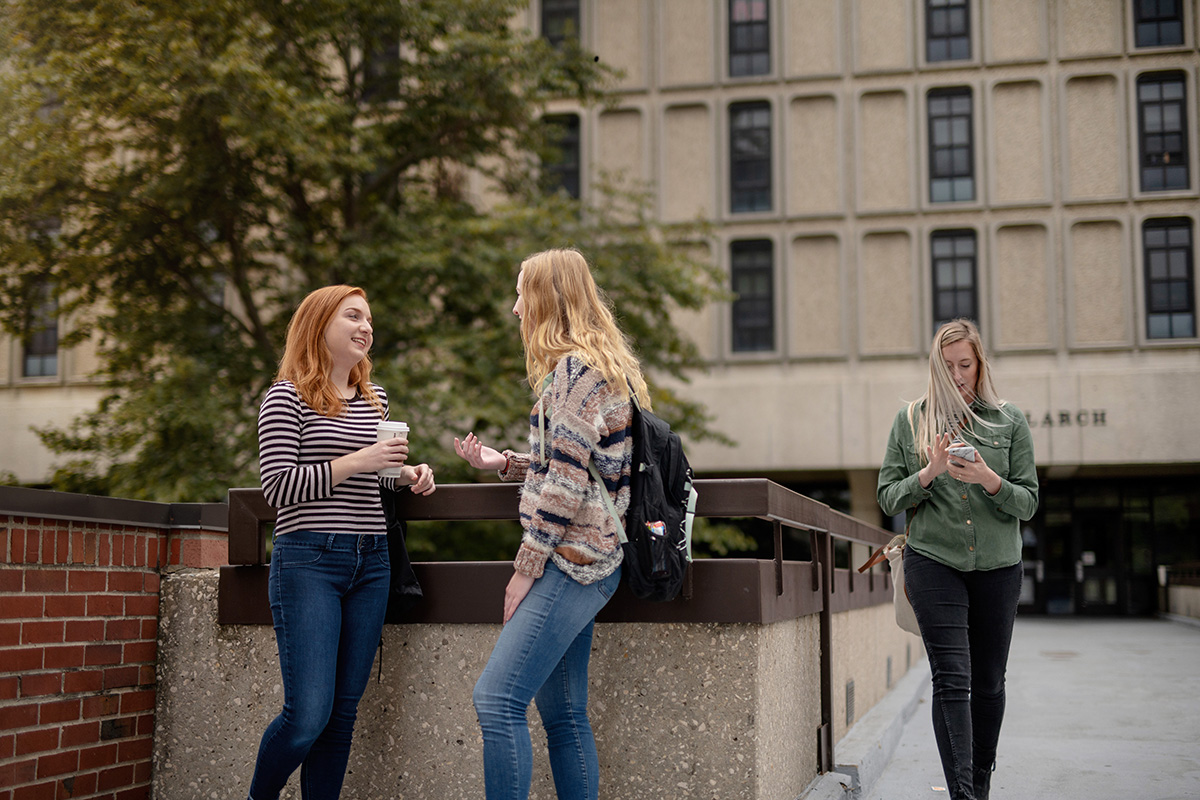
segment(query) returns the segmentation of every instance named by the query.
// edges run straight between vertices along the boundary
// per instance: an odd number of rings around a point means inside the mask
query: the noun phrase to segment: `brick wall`
[[[60,800],[65,797],[137,800],[150,797],[154,722],[160,575],[165,571],[190,567],[213,567],[227,562],[224,533],[0,515],[0,547],[6,556],[0,570],[0,800]]]

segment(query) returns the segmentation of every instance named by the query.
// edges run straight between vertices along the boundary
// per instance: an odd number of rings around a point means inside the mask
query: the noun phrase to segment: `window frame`
[[[1183,69],[1140,73],[1134,82],[1134,99],[1137,109],[1136,119],[1137,131],[1137,184],[1139,193],[1155,194],[1190,190],[1193,181],[1190,153],[1188,106],[1188,74]],[[1167,104],[1177,106],[1179,123],[1178,130],[1165,132],[1147,132],[1147,116],[1150,108],[1157,107],[1160,121],[1163,117]],[[1147,140],[1154,136],[1166,137],[1178,134],[1179,144],[1177,151],[1161,147],[1150,150],[1152,142]],[[1180,165],[1183,169],[1184,180],[1177,185],[1168,185],[1167,171]],[[1163,99],[1162,87],[1169,84],[1180,84],[1179,98]],[[1146,187],[1146,178],[1149,171],[1161,171],[1161,186],[1150,188]],[[1151,100],[1143,99],[1143,88],[1155,84],[1159,87],[1159,97]],[[1172,166],[1171,157],[1176,157],[1180,160]],[[1159,162],[1164,154],[1168,158]]]
[[[398,33],[381,37],[377,48],[364,52],[362,58],[362,87],[360,95],[361,102],[372,104],[383,104],[395,102],[400,99],[400,37]]]
[[[778,328],[775,304],[777,299],[776,278],[775,242],[769,238],[735,239],[729,243],[729,286],[735,297],[730,301],[730,325],[729,352],[737,357],[776,353]],[[739,279],[748,276],[753,277],[765,273],[766,280],[759,284],[766,287],[766,293],[743,298],[738,291]],[[766,263],[740,263],[742,256],[757,257],[765,255]]]
[[[768,100],[752,100],[731,103],[728,107],[729,201],[729,214],[769,213],[775,210],[773,171],[774,165],[773,108]],[[765,146],[759,149],[763,152],[751,157],[738,157],[738,142],[765,131]],[[744,114],[761,114],[765,114],[766,126],[749,125],[737,127],[739,117]],[[754,165],[762,165],[758,174],[746,175],[746,169],[753,169]]]
[[[980,263],[980,244],[978,231],[973,228],[939,228],[929,233],[930,299],[930,316],[932,324],[932,332],[936,333],[941,324],[960,317],[971,319],[977,326],[981,325],[979,281]],[[957,273],[957,262],[969,258],[970,287],[965,289],[957,280],[958,274],[953,275],[954,283],[947,290],[939,287],[939,267],[942,262],[952,262],[948,265]],[[943,292],[956,294],[954,313],[945,316],[939,315],[939,299]],[[948,256],[938,256],[938,241],[952,241],[955,252]],[[969,292],[969,301],[972,308],[970,313],[963,313],[958,304],[958,296],[965,291]],[[973,247],[969,256],[957,252],[958,242],[969,238]]]
[[[975,128],[976,106],[973,87],[965,85],[930,88],[925,94],[925,111],[927,143],[927,203],[939,206],[955,203],[971,203],[978,202],[980,188],[978,177]],[[971,104],[968,113],[934,113],[935,106],[944,100],[952,102],[964,98]],[[948,144],[942,144],[937,133],[938,124],[944,120],[948,120],[950,138]],[[955,123],[965,118],[966,144],[955,140]],[[935,194],[938,181],[948,182],[951,197],[939,200]],[[943,174],[939,167],[939,153],[948,152],[951,169]],[[957,197],[959,189],[957,181],[970,180],[969,197]],[[964,161],[967,168],[965,173],[954,169],[956,159]],[[957,151],[965,151],[965,158],[959,159],[955,157]]]
[[[57,299],[53,295],[49,282],[43,280],[35,287],[37,298],[26,311],[23,329],[20,338],[20,378],[26,381],[36,381],[58,378],[60,373],[59,318]],[[31,375],[30,364],[38,365]]]
[[[1194,342],[1198,338],[1195,263],[1195,220],[1188,216],[1165,216],[1161,217],[1146,217],[1141,223],[1142,287],[1143,294],[1142,307],[1145,318],[1143,333],[1145,343],[1166,344],[1182,342]],[[1173,314],[1190,314],[1191,335],[1154,335],[1151,329],[1154,315]],[[1168,304],[1170,300],[1171,284],[1183,283],[1183,295],[1188,307],[1180,312],[1170,309],[1158,310],[1154,308],[1156,284],[1167,284]],[[1187,231],[1187,243],[1171,246],[1169,232],[1164,246],[1151,246],[1148,240],[1150,231],[1182,230]],[[1179,250],[1183,251],[1185,275],[1181,281],[1170,276],[1170,253]],[[1153,272],[1154,253],[1165,252],[1168,273],[1165,279],[1154,279]],[[1169,330],[1174,328],[1174,320],[1168,320]]]
[[[974,44],[972,34],[972,0],[924,0],[923,6],[924,36],[924,59],[926,64],[937,64],[971,62],[974,58]],[[964,27],[962,31],[947,35],[937,36],[933,35],[935,15],[950,9],[952,7],[960,7],[964,17]],[[931,48],[935,41],[951,43],[947,49],[952,49],[952,42],[960,40],[966,44],[966,55],[954,55],[948,54],[944,57],[933,58]]]
[[[563,137],[552,137],[547,130],[548,143],[557,151],[568,156],[557,163],[545,163],[541,165],[543,184],[546,191],[550,193],[564,189],[572,199],[578,200],[582,198],[583,190],[582,147],[582,122],[580,113],[546,114],[541,119],[541,123],[547,127],[554,126],[566,131]],[[569,184],[569,180],[574,182],[574,192]],[[552,175],[556,177],[553,181],[549,180]]]
[[[577,41],[582,41],[582,13],[580,0],[540,0],[539,17],[539,34],[550,43],[552,47],[559,48],[568,38],[573,38]],[[574,26],[574,36],[569,33],[565,24],[560,27],[558,23],[572,22]]]
[[[1179,0],[1131,0],[1132,21],[1130,25],[1133,49],[1139,50],[1151,48],[1180,47],[1186,46],[1187,32],[1184,3]],[[1163,24],[1171,24],[1172,20],[1178,28],[1178,41],[1162,42]],[[1155,16],[1143,17],[1141,13],[1146,2],[1154,2],[1160,13]],[[1155,26],[1155,41],[1151,43],[1143,43],[1141,37],[1144,29],[1151,25]],[[1168,2],[1174,2],[1177,12],[1175,16],[1169,16],[1161,13],[1161,6]]]
[[[729,78],[752,78],[770,75],[772,71],[771,42],[771,25],[770,0],[728,0],[726,5],[727,17],[727,74]],[[735,20],[735,10],[739,4],[762,3],[763,19]],[[747,39],[756,39],[761,37],[763,48],[737,47],[738,40],[743,33]],[[740,64],[744,62],[748,65],[746,69],[735,70],[735,64]],[[753,69],[761,61],[761,69]]]

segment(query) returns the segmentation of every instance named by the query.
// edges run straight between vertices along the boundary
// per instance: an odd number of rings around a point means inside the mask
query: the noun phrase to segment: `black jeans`
[[[1022,579],[1021,564],[989,571],[961,572],[906,548],[904,555],[905,583],[930,661],[933,686],[932,712],[934,731],[950,795],[953,800],[973,800],[973,770],[990,770],[993,764],[1005,706],[1005,673]]]

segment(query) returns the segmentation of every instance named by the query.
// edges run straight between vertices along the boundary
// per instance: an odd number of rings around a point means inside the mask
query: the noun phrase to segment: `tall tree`
[[[324,284],[350,282],[368,290],[376,326],[375,373],[392,398],[393,416],[411,421],[415,456],[437,464],[442,479],[466,474],[449,454],[450,437],[467,429],[512,443],[530,403],[516,327],[509,314],[520,256],[550,246],[577,245],[590,257],[649,368],[678,377],[697,362],[694,349],[667,320],[672,307],[699,308],[719,292],[715,271],[675,243],[704,241],[700,229],[668,229],[648,221],[641,197],[615,189],[592,207],[537,189],[534,165],[549,153],[540,116],[550,98],[572,96],[586,103],[602,101],[606,69],[569,40],[557,49],[513,24],[523,0],[188,0],[5,0],[0,43],[0,310],[9,331],[24,331],[37,293],[48,285],[73,328],[66,346],[93,336],[99,343],[107,396],[94,412],[40,435],[68,460],[55,477],[57,487],[171,501],[221,499],[228,487],[256,483],[255,420],[258,402],[274,374],[288,317],[305,293]],[[694,435],[707,435],[703,411],[658,385],[656,408]]]

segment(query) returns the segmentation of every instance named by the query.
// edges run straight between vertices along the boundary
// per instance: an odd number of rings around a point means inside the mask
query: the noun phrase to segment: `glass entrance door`
[[[1073,514],[1074,539],[1073,548],[1075,579],[1074,595],[1076,612],[1082,614],[1118,614],[1125,605],[1123,595],[1126,589],[1122,576],[1125,571],[1123,538],[1119,498],[1115,508],[1076,507]]]

